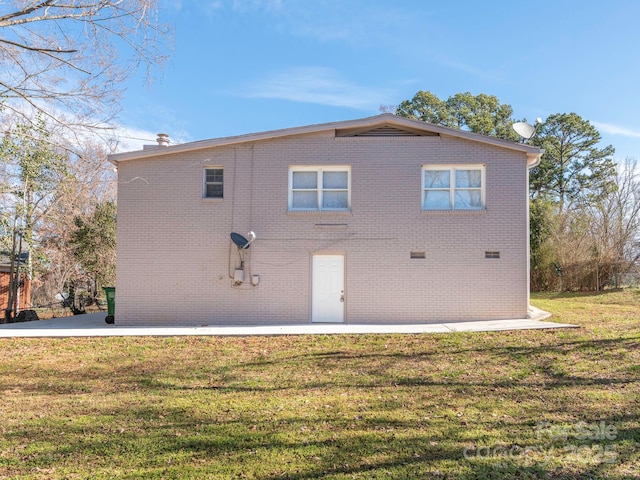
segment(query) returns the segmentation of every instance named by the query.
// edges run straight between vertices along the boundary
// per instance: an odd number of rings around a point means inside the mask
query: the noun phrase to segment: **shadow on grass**
[[[106,428],[97,421],[78,425],[37,421],[7,436],[6,440],[30,445],[20,452],[10,449],[4,451],[0,467],[14,473],[65,467],[71,458],[91,461],[95,478],[110,477],[115,472],[108,470],[115,463],[130,471],[157,471],[157,476],[149,474],[147,478],[177,478],[196,468],[211,478],[231,478],[251,471],[251,477],[266,480],[285,478],[296,480],[348,476],[359,478],[432,478],[482,479],[543,478],[547,479],[610,478],[615,480],[629,477],[612,474],[610,462],[591,458],[582,463],[571,460],[571,443],[542,439],[523,434],[521,444],[490,443],[482,436],[472,435],[467,427],[450,425],[439,431],[435,442],[427,429],[406,435],[397,430],[377,430],[367,423],[354,432],[338,423],[322,430],[314,430],[309,424],[309,418],[293,417],[284,422],[276,419],[258,421],[249,415],[230,420],[220,421],[204,417],[186,419],[184,410],[175,409],[164,412],[164,419],[150,405],[113,412],[131,427],[120,431]],[[630,462],[635,453],[632,448],[620,447],[615,452],[617,462]],[[593,441],[580,443],[584,451],[597,449],[601,443]],[[521,430],[531,432],[531,426],[520,425]],[[407,421],[406,427],[417,427]],[[619,437],[625,440],[629,431]],[[104,468],[105,475],[97,474]],[[308,431],[300,430],[307,425]]]
[[[475,353],[494,354],[516,360],[534,361],[542,354],[549,354],[555,351],[564,355],[583,353],[591,353],[596,354],[613,347],[620,349],[640,350],[640,333],[631,333],[627,336],[609,339],[593,339],[555,342],[548,344],[531,346],[525,345],[509,345],[487,346],[485,342],[469,342],[479,346],[472,348],[458,348],[462,342],[447,344],[446,340],[437,342],[435,347],[428,351],[406,353],[402,352],[390,353],[383,351],[375,351],[368,353],[357,351],[339,350],[327,352],[314,352],[284,357],[276,360],[264,360],[239,363],[234,367],[244,369],[256,367],[263,368],[289,363],[295,365],[301,362],[331,362],[337,366],[341,363],[357,360],[372,360],[374,364],[386,360],[392,361],[437,359],[444,354],[451,355],[459,355]],[[449,335],[461,337],[468,341],[479,335],[473,332],[457,332]]]
[[[36,408],[39,400],[50,402],[54,411],[0,428],[0,476],[28,475],[36,469],[60,468],[60,479],[88,464],[96,468],[96,478],[144,476],[148,478],[233,478],[249,472],[262,480],[338,478],[446,478],[472,479],[543,478],[626,478],[619,472],[632,471],[640,442],[637,364],[632,364],[640,348],[640,334],[631,331],[616,338],[592,338],[590,333],[461,334],[438,337],[375,337],[292,339],[145,341],[125,359],[118,358],[123,346],[139,345],[126,340],[108,343],[111,350],[97,358],[88,355],[77,367],[55,357],[59,350],[48,346],[34,364],[15,362],[20,374],[3,378],[2,390],[8,392],[0,408],[6,419],[12,419],[11,406],[22,402]],[[537,421],[572,422],[579,419],[616,425],[617,470],[603,462],[576,462],[563,451],[573,443],[536,437],[534,430]],[[555,458],[502,455],[505,448],[527,446],[538,452],[555,447]],[[575,445],[597,449],[603,443],[588,440]],[[456,409],[469,408],[469,418],[458,418]],[[36,343],[20,342],[23,353]],[[318,401],[315,412],[307,406],[307,400]],[[337,407],[323,410],[323,402],[335,402]],[[80,342],[85,350],[102,343]],[[221,346],[227,349],[217,358],[215,349]],[[250,355],[239,351],[250,345]],[[195,354],[204,358],[190,361]]]
[[[143,360],[113,367],[103,364],[80,366],[75,370],[64,370],[51,367],[32,372],[29,383],[23,384],[18,377],[16,383],[4,382],[3,389],[9,390],[17,388],[26,393],[57,395],[134,391],[159,392],[169,390],[199,391],[204,390],[226,394],[241,392],[271,392],[331,388],[346,388],[365,389],[406,386],[412,387],[509,388],[515,385],[548,389],[564,387],[581,387],[636,384],[638,376],[632,364],[622,373],[615,374],[608,370],[589,372],[583,376],[566,372],[564,366],[580,361],[595,362],[608,355],[607,361],[623,366],[627,353],[640,351],[640,334],[625,338],[564,341],[547,345],[492,345],[482,344],[469,348],[457,344],[438,346],[429,350],[409,353],[380,351],[368,353],[360,351],[337,350],[305,353],[278,358],[219,365],[200,369],[195,379],[192,371],[184,371],[169,358],[151,363]],[[497,366],[522,369],[526,372],[523,378],[505,378],[492,374],[490,369]],[[431,371],[429,366],[439,361],[444,355],[448,359],[452,371]],[[473,361],[480,355],[489,359],[486,372]],[[475,370],[474,377],[457,378],[458,373],[466,373]],[[271,375],[273,371],[283,372],[275,376]],[[411,368],[398,367],[405,364]]]

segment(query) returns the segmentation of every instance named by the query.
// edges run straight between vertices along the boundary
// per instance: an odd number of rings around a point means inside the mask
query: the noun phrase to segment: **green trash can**
[[[108,324],[114,324],[115,306],[115,287],[103,287],[106,296],[107,304],[107,311],[108,315],[106,316],[105,321]]]

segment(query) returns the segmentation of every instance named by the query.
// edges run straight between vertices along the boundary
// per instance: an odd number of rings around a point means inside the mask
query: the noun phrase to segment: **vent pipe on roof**
[[[168,146],[170,142],[169,135],[165,133],[158,133],[157,136],[156,140],[158,144],[158,146],[164,147]]]

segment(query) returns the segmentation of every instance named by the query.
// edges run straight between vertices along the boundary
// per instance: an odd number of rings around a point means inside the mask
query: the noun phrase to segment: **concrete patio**
[[[519,319],[454,322],[422,324],[388,325],[364,324],[318,324],[278,325],[226,326],[157,326],[139,327],[109,325],[104,322],[106,312],[29,322],[0,325],[0,338],[57,337],[97,337],[120,336],[186,336],[190,335],[209,336],[290,335],[321,334],[416,334],[466,332],[480,332],[537,329],[577,328],[579,326],[545,321],[550,317],[550,313],[531,307],[528,319]]]

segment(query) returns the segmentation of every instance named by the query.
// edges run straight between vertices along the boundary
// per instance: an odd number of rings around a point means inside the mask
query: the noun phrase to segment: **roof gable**
[[[364,137],[414,136],[447,137],[458,138],[521,152],[526,154],[529,167],[535,166],[539,161],[543,151],[537,147],[473,133],[461,130],[397,116],[389,113],[377,115],[360,119],[305,126],[199,141],[169,146],[152,148],[136,151],[110,155],[108,160],[116,166],[119,162],[137,159],[151,158],[215,147],[243,144],[257,141],[311,134],[332,131],[336,137],[359,136]]]
[[[400,126],[388,124],[384,124],[379,126],[372,126],[338,129],[335,130],[335,137],[372,137],[423,136],[439,136],[439,134],[431,131],[412,128],[408,128],[405,126]]]

